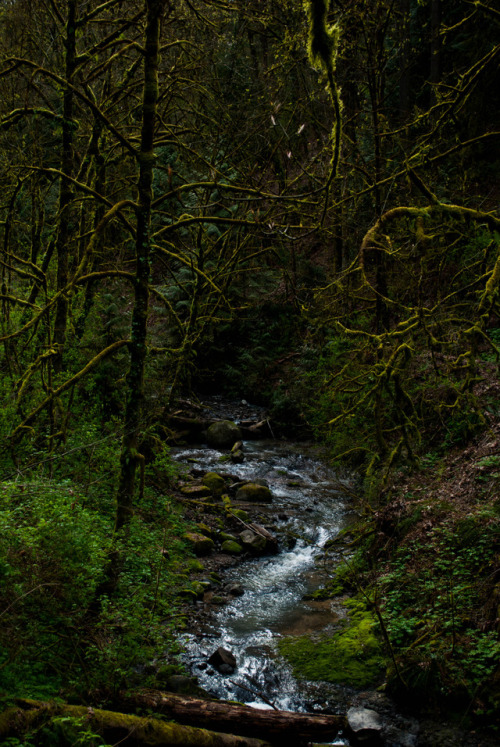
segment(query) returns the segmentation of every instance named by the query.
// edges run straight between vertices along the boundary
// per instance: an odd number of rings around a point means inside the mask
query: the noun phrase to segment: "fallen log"
[[[200,727],[208,727],[217,731],[265,739],[275,745],[297,746],[314,741],[330,741],[342,730],[348,729],[346,716],[306,714],[275,710],[261,710],[237,703],[221,701],[214,701],[153,690],[144,690],[132,695],[121,694],[120,701],[129,709],[140,707],[146,708],[181,722]]]
[[[9,737],[21,737],[28,732],[32,732],[46,725],[56,730],[57,744],[68,746],[75,743],[74,738],[83,740],[86,732],[96,733],[102,736],[107,744],[117,744],[134,747],[271,747],[268,743],[260,739],[242,737],[164,721],[153,717],[143,717],[82,706],[76,706],[27,700],[17,700],[17,706],[6,709],[0,716],[0,744]]]

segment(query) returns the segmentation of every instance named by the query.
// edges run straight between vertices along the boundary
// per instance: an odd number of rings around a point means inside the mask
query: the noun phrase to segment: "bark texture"
[[[123,696],[123,707],[130,709],[138,706],[149,709],[173,719],[199,727],[209,727],[218,731],[229,732],[265,739],[275,745],[299,745],[314,741],[328,741],[335,737],[339,731],[347,728],[346,716],[336,715],[320,715],[304,714],[275,710],[261,710],[233,702],[203,700],[198,698],[156,691],[144,691],[129,697]]]
[[[270,747],[263,740],[218,733],[204,729],[163,721],[153,717],[142,717],[86,707],[22,700],[17,707],[12,707],[0,714],[0,739],[2,744],[9,737],[21,736],[27,731],[39,728],[45,724],[49,725],[54,719],[63,717],[72,719],[73,723],[62,724],[58,734],[61,746],[72,744],[75,728],[100,734],[108,744],[118,744],[130,746],[160,747],[161,745],[183,747]],[[67,740],[64,733],[67,730]]]

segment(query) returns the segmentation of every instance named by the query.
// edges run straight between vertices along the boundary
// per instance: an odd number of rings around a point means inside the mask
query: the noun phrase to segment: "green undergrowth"
[[[189,576],[189,552],[182,537],[187,527],[176,504],[166,496],[147,491],[126,532],[119,536],[113,535],[113,516],[108,512],[108,500],[103,500],[104,511],[74,482],[32,477],[0,484],[0,698],[24,697],[45,698],[58,696],[78,698],[90,691],[112,693],[135,682],[147,663],[158,656],[176,658],[175,631],[180,625],[177,592]],[[113,547],[120,552],[120,574],[117,586],[111,597],[104,595],[98,608],[93,604],[96,592],[105,577],[109,551]]]
[[[419,536],[400,543],[377,580],[382,614],[408,690],[423,700],[433,697],[464,703],[473,703],[478,711],[495,709],[499,696],[491,687],[500,656],[500,644],[495,622],[498,616],[498,588],[495,584],[495,574],[498,567],[500,527],[498,519],[487,509],[454,522],[445,519],[431,526],[424,537]]]
[[[349,614],[341,629],[333,633],[308,635],[295,638],[286,638],[280,641],[279,650],[291,664],[295,675],[301,679],[339,683],[357,687],[367,687],[378,683],[385,669],[386,661],[382,648],[375,618],[366,608],[362,602],[356,599],[348,599],[344,604]]]
[[[498,571],[500,555],[500,513],[493,482],[496,478],[497,460],[493,455],[468,463],[463,459],[460,463],[460,474],[476,474],[475,483],[470,484],[469,491],[479,488],[478,501],[470,492],[461,495],[459,505],[441,465],[436,466],[438,477],[434,489],[405,491],[403,500],[396,487],[392,496],[386,497],[384,506],[349,529],[357,548],[348,561],[340,565],[330,583],[318,592],[321,598],[330,598],[346,590],[361,594],[375,612],[382,626],[388,654],[386,677],[388,691],[395,697],[422,707],[431,703],[489,725],[494,724],[500,702],[500,643],[498,633],[500,598]],[[420,486],[416,475],[415,485]]]

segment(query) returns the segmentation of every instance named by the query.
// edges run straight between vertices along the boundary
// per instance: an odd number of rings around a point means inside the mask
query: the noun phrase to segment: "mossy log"
[[[158,747],[164,746],[193,747],[270,747],[269,743],[257,738],[249,738],[187,726],[150,717],[141,717],[133,715],[81,706],[76,706],[27,700],[19,700],[17,706],[9,708],[0,714],[0,744],[8,737],[17,737],[44,726],[49,726],[54,719],[63,717],[72,719],[82,732],[89,730],[102,736],[108,744],[118,744],[139,747]],[[64,731],[59,744],[65,745]],[[72,743],[71,737],[68,732],[68,745]]]
[[[328,741],[334,738],[339,731],[347,728],[346,716],[306,714],[275,710],[261,710],[237,703],[220,701],[213,701],[158,691],[147,690],[128,696],[123,695],[123,705],[128,709],[142,707],[194,726],[212,728],[219,732],[229,732],[268,740],[274,745],[303,745],[315,740]]]

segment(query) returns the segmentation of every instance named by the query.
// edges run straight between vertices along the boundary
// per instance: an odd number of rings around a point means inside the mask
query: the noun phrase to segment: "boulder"
[[[227,449],[232,447],[237,441],[241,440],[241,432],[238,426],[232,421],[225,420],[213,423],[207,430],[207,442],[212,448],[219,449]]]
[[[237,667],[236,659],[232,652],[222,647],[218,647],[208,659],[208,663],[212,665],[216,670],[223,674],[233,674]]]
[[[213,595],[210,600],[211,605],[222,605],[220,606],[227,604],[228,600],[228,597],[223,595]]]
[[[209,537],[209,538],[213,539],[215,534],[214,530],[211,527],[204,523],[197,523],[196,526],[197,531],[205,536]]]
[[[206,485],[195,484],[191,485],[187,485],[180,488],[182,494],[194,498],[205,498],[211,495],[211,491]]]
[[[222,543],[221,550],[222,552],[227,554],[234,555],[240,555],[243,551],[243,547],[237,541],[233,540],[226,540]]]
[[[229,541],[237,542],[238,538],[234,535],[223,531],[219,531],[217,535],[217,539],[222,543]]]
[[[270,490],[267,486],[258,484],[257,481],[245,484],[239,488],[236,493],[236,500],[245,502],[266,503],[272,502],[272,495]]]
[[[228,584],[225,588],[225,590],[229,595],[234,596],[242,596],[244,593],[244,589],[242,585],[236,582]]]
[[[236,509],[232,508],[231,511],[232,515],[244,522],[248,522],[249,521],[249,517],[247,512],[242,509]]]
[[[199,581],[195,580],[191,582],[191,587],[194,592],[197,596],[199,598],[203,597],[204,593],[209,590],[210,584],[208,584],[208,588],[206,583]]]
[[[236,464],[243,463],[244,461],[244,455],[242,451],[241,450],[231,451],[230,458],[231,462]]]
[[[225,481],[221,476],[214,472],[209,472],[204,475],[202,480],[203,486],[206,486],[214,497],[219,498],[224,491],[225,487]]]
[[[348,710],[347,715],[348,725],[356,744],[364,744],[369,745],[378,743],[383,727],[379,714],[375,711],[361,707],[353,707]]]
[[[184,539],[190,544],[195,555],[199,557],[208,555],[215,548],[215,544],[212,539],[201,534],[189,532],[184,535]]]
[[[274,553],[278,553],[278,542],[277,538],[261,525],[252,522],[249,526],[255,533],[264,537],[266,541],[266,551]]]
[[[256,533],[251,530],[246,530],[240,533],[240,539],[245,549],[249,550],[252,554],[259,555],[265,553],[267,543],[265,537]]]

